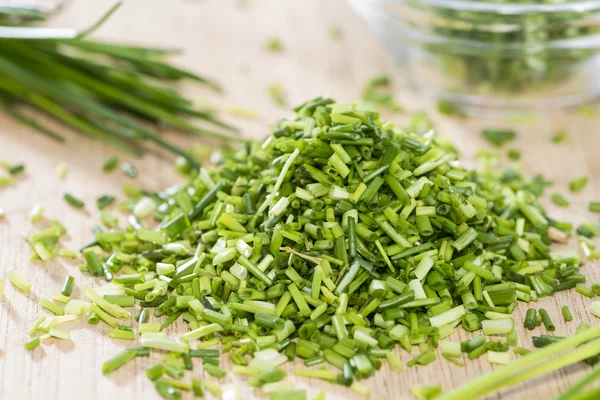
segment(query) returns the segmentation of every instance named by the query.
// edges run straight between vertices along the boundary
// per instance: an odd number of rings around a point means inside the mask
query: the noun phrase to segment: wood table
[[[68,324],[73,340],[52,340],[31,352],[24,351],[27,331],[39,315],[47,314],[37,303],[60,289],[67,273],[76,276],[75,298],[81,298],[81,288],[94,281],[77,269],[78,261],[59,259],[45,264],[30,261],[31,251],[21,235],[40,228],[28,221],[28,213],[35,204],[43,204],[47,219],[56,219],[68,226],[69,238],[63,245],[74,250],[91,239],[91,227],[99,218],[94,199],[105,193],[120,194],[122,185],[129,182],[154,191],[182,182],[172,168],[172,160],[149,155],[139,160],[57,125],[69,142],[61,145],[2,115],[0,119],[0,158],[13,163],[25,162],[26,170],[14,186],[0,189],[0,205],[6,211],[6,219],[0,222],[0,278],[13,269],[32,280],[33,290],[26,296],[7,283],[5,298],[0,300],[0,399],[150,399],[159,398],[143,370],[161,357],[154,353],[149,360],[142,357],[106,378],[101,373],[101,364],[129,344],[107,338],[107,325],[90,326],[84,321]],[[358,99],[365,80],[378,70],[398,75],[392,59],[382,48],[367,25],[357,17],[343,0],[246,1],[130,0],[96,33],[97,37],[145,44],[182,47],[186,53],[175,60],[182,65],[218,79],[227,90],[221,98],[202,90],[189,88],[191,96],[200,102],[208,98],[220,108],[228,106],[248,106],[259,110],[260,120],[235,120],[247,137],[262,137],[268,133],[268,124],[290,112],[274,105],[264,89],[273,81],[283,82],[289,106],[320,94],[343,100]],[[595,217],[586,211],[589,200],[600,200],[600,129],[597,121],[573,111],[553,113],[518,125],[519,139],[508,147],[521,148],[523,169],[532,175],[541,173],[555,181],[543,199],[553,217],[578,223]],[[409,399],[411,385],[440,383],[446,391],[491,370],[484,357],[459,367],[439,358],[433,364],[394,373],[386,365],[365,383],[371,390],[371,399]],[[597,323],[587,310],[591,300],[572,291],[541,300],[535,307],[546,307],[557,326],[556,335],[573,333],[579,322]],[[467,164],[473,165],[474,152],[487,146],[479,134],[481,128],[499,124],[475,119],[444,118],[432,111],[439,133],[453,137]],[[577,365],[491,397],[505,399],[551,399],[584,373],[585,367]],[[50,26],[85,28],[112,4],[114,0],[99,0],[92,2],[76,1],[50,22]],[[318,381],[289,377],[297,386],[307,388],[310,399],[320,390],[326,390],[328,399],[363,398],[348,389]],[[101,165],[111,153],[133,162],[141,172],[137,181],[130,181],[119,172],[108,175],[101,172]],[[545,333],[543,329],[525,332],[521,322],[528,305],[520,304],[515,313],[521,346],[531,347],[530,336]],[[220,382],[238,385],[242,399],[265,398],[259,391],[246,389],[244,378],[231,374]],[[591,177],[589,186],[576,196],[568,193],[568,181],[583,175]],[[414,95],[399,87],[399,99],[410,110],[427,107]],[[68,191],[86,200],[87,206],[82,212],[69,207],[62,197]],[[550,191],[563,193],[571,202],[570,208],[558,209],[548,201]],[[280,37],[286,49],[281,53],[266,52],[264,42],[271,36]],[[560,128],[569,128],[569,141],[557,147],[549,139]],[[599,279],[598,264],[587,263],[583,269],[593,283]],[[575,321],[565,324],[558,310],[566,303],[571,307]],[[199,141],[168,132],[165,136],[184,146]],[[68,163],[68,176],[61,181],[54,172],[59,161]],[[327,33],[332,26],[339,26],[343,35],[338,41]],[[176,325],[168,333],[183,332],[183,324]],[[459,331],[453,339],[463,340],[468,336]],[[390,116],[399,121],[407,114]],[[193,374],[201,379],[200,367]],[[403,352],[404,363],[410,356]],[[293,365],[284,367],[290,373]]]

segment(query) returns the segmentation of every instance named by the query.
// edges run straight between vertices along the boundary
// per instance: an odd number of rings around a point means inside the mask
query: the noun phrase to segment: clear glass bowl
[[[410,86],[420,93],[471,107],[488,107],[508,109],[541,108],[568,106],[589,101],[600,94],[600,1],[541,0],[535,3],[513,0],[348,0],[355,11],[371,25],[386,46],[399,61]]]

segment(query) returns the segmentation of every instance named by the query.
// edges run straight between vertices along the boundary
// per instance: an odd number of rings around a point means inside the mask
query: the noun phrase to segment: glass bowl
[[[355,11],[371,25],[386,46],[399,61],[410,86],[419,93],[470,107],[513,109],[564,107],[587,102],[600,95],[600,1],[544,0],[535,3],[515,0],[348,0]]]

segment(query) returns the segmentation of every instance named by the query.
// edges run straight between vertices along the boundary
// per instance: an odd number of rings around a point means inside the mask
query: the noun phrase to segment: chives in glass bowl
[[[348,0],[355,11],[371,25],[386,46],[398,60],[411,87],[419,92],[435,98],[458,103],[468,108],[490,107],[504,109],[550,108],[574,105],[589,101],[600,94],[600,1],[546,0],[537,1],[507,0]]]

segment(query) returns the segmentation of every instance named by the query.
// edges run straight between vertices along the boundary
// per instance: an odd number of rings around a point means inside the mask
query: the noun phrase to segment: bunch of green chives
[[[63,137],[27,111],[32,110],[44,113],[81,133],[108,143],[135,154],[141,154],[143,150],[142,142],[152,142],[169,151],[186,157],[191,164],[198,167],[197,161],[181,149],[166,141],[147,127],[148,123],[161,125],[190,134],[227,139],[235,137],[235,129],[219,120],[210,110],[198,110],[191,101],[167,85],[179,81],[190,80],[219,91],[218,86],[212,81],[168,63],[165,59],[173,50],[124,45],[86,39],[86,35],[100,24],[82,33],[42,28],[15,26],[45,19],[46,14],[41,10],[4,7],[0,10],[0,105],[6,113],[53,139],[63,141]],[[100,22],[117,9],[119,2]]]
[[[402,362],[393,351],[399,345],[409,353],[417,345],[420,352],[405,363],[409,366],[426,365],[435,360],[438,346],[446,359],[462,366],[462,358],[475,359],[485,354],[491,363],[510,363],[509,349],[518,343],[511,314],[519,301],[531,302],[586,281],[578,271],[581,259],[572,252],[551,253],[549,231],[571,228],[548,218],[536,199],[540,192],[526,179],[514,173],[468,171],[459,165],[454,149],[437,141],[430,132],[422,136],[380,119],[379,113],[361,110],[355,103],[337,103],[321,96],[297,107],[295,119],[280,121],[264,141],[244,143],[237,151],[223,152],[214,165],[190,172],[189,182],[180,188],[146,194],[135,207],[126,229],[95,230],[95,240],[81,250],[85,260],[80,269],[111,282],[101,288],[83,290],[89,304],[89,323],[102,321],[112,327],[111,337],[138,341],[142,348],[168,352],[163,361],[146,372],[164,398],[178,398],[181,390],[217,390],[211,381],[187,383],[184,370],[194,368],[193,358],[201,358],[205,373],[221,379],[227,372],[220,368],[218,344],[235,365],[233,372],[253,376],[249,383],[281,396],[289,391],[278,365],[300,358],[307,367],[327,365],[325,369],[305,368],[294,370],[295,375],[330,380],[364,394],[369,392],[357,382],[373,374],[386,361],[394,371],[402,370]],[[51,259],[63,228],[57,225],[28,238],[39,259]],[[127,350],[105,364],[107,374],[135,357],[142,350]],[[482,334],[461,344],[444,340],[459,327]],[[185,321],[190,329],[173,340],[163,330],[179,319]],[[548,314],[541,308],[538,324],[535,310],[527,316],[532,326],[544,323],[548,330],[555,328]],[[120,320],[132,314],[124,308],[139,304],[135,327],[120,325]],[[437,395],[440,387],[415,387],[415,393]],[[71,307],[71,299],[64,308],[82,311],[80,302]],[[43,306],[54,312],[63,312],[46,301]],[[472,389],[474,394],[490,390],[488,386]],[[305,399],[305,394],[296,393],[293,398]]]

